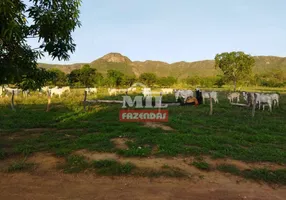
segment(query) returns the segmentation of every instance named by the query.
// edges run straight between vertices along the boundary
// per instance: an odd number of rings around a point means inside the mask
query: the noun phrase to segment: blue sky
[[[199,0],[97,0],[83,0],[82,2],[80,19],[82,23],[82,27],[77,29],[72,35],[77,45],[75,53],[71,55],[70,61],[63,61],[53,60],[47,56],[39,61],[49,63],[65,63],[90,62],[110,52],[118,52],[128,57],[132,60],[158,60],[170,63],[180,61],[194,61],[206,59],[213,59],[216,54],[227,51],[235,51],[240,50],[253,55],[263,55],[286,56],[286,0]],[[31,42],[31,46],[35,46],[35,42]]]

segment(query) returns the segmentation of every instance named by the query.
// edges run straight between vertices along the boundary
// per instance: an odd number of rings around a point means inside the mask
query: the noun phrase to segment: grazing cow
[[[218,98],[217,92],[214,91],[210,92],[202,91],[203,104],[205,104],[205,99],[209,99],[210,97],[211,95],[211,97],[214,101],[215,103],[219,103]]]
[[[97,93],[97,88],[86,88],[85,91],[87,91],[88,94],[93,93]]]
[[[237,103],[239,103],[240,99],[240,93],[236,92],[234,93],[227,94],[229,95],[227,97],[230,102],[231,104],[235,98],[237,99]]]
[[[256,97],[258,104],[259,102],[259,108],[260,110],[262,104],[263,109],[264,111],[265,105],[268,105],[270,113],[271,111],[272,113],[272,99],[270,95],[266,94],[260,94]]]
[[[163,92],[161,93],[166,94],[172,94],[174,90],[170,88],[165,88],[160,90]]]
[[[151,96],[152,94],[151,88],[143,88],[142,90],[144,91],[142,92],[144,97],[144,98],[148,96]]]
[[[184,99],[184,101],[185,103],[188,97],[193,97],[194,95],[193,96],[193,91],[191,90],[176,90],[174,91],[175,95],[176,102],[177,102],[179,97],[185,98]]]
[[[58,95],[60,99],[63,92],[63,88],[58,88],[56,85],[56,87],[49,89],[51,97],[54,95]]]

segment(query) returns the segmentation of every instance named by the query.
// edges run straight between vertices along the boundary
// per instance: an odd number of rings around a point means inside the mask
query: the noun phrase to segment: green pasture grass
[[[15,98],[16,104],[16,112],[11,111],[9,101],[5,96],[0,101],[0,159],[6,159],[11,154],[20,154],[29,155],[35,152],[51,152],[58,156],[68,157],[73,152],[80,149],[86,149],[90,151],[105,152],[112,152],[127,157],[144,157],[153,155],[158,157],[179,156],[198,156],[207,155],[213,158],[221,158],[225,157],[248,162],[271,162],[285,165],[286,161],[286,113],[286,95],[281,93],[280,108],[274,108],[273,112],[257,110],[254,118],[251,117],[251,108],[231,106],[226,98],[226,91],[219,93],[219,104],[214,104],[214,114],[209,117],[209,101],[207,100],[205,105],[169,107],[169,121],[163,124],[171,127],[175,131],[166,131],[159,128],[144,127],[141,122],[119,122],[120,104],[101,104],[90,106],[88,111],[83,111],[83,89],[78,89],[64,95],[60,98],[52,97],[51,111],[46,112],[47,97],[45,95],[39,96],[35,94],[27,98],[19,96]],[[118,149],[110,139],[115,138],[128,138],[131,142],[127,143],[128,149]],[[89,95],[88,99],[97,98],[122,100],[122,95],[108,97],[106,92],[96,95]],[[164,101],[174,101],[173,95],[163,96]],[[74,171],[85,169],[77,166]],[[151,151],[156,147],[157,152]],[[15,136],[15,140],[8,139]],[[35,128],[40,129],[34,132]]]
[[[245,170],[241,172],[243,177],[248,179],[252,179],[258,181],[262,181],[273,184],[279,184],[286,185],[286,169],[273,170],[269,170],[264,168],[262,169],[257,169]]]
[[[66,173],[76,173],[81,172],[89,168],[89,164],[85,159],[83,156],[71,155],[72,156],[68,156],[67,159],[66,164],[63,166],[65,174]]]
[[[235,175],[240,175],[240,171],[235,165],[229,164],[221,164],[217,166],[216,169],[222,172],[229,173]]]
[[[24,160],[19,160],[21,161],[17,161],[13,163],[7,168],[7,172],[14,172],[25,171],[29,171],[34,169],[36,165],[35,163],[31,163],[27,162]]]
[[[210,171],[211,169],[211,168],[210,164],[204,161],[195,161],[191,164],[193,165],[197,168],[201,170]]]
[[[131,174],[136,168],[137,167],[133,164],[129,162],[123,163],[113,160],[96,160],[91,163],[92,167],[95,168],[97,173],[101,175],[124,175]]]

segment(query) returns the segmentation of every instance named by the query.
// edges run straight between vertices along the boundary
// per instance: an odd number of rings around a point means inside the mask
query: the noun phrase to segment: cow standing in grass
[[[86,88],[85,90],[88,94],[93,93],[97,93],[97,88]]]
[[[210,92],[202,91],[203,104],[205,104],[205,99],[209,99],[211,96],[211,99],[213,99],[215,103],[219,103],[218,98],[217,92],[214,91]]]
[[[22,89],[15,88],[15,89],[7,87],[8,86],[4,86],[4,90],[6,94],[7,97],[7,94],[12,94],[14,90],[14,95],[16,95],[20,94],[21,90]]]
[[[142,90],[144,91],[142,91],[144,98],[148,96],[152,96],[152,93],[151,88],[143,88]]]
[[[239,103],[240,99],[240,93],[236,92],[234,93],[228,94],[228,96],[227,97],[231,104],[233,102],[235,98],[236,100],[237,98],[237,103]]]
[[[175,97],[176,101],[177,102],[179,98],[180,97],[184,98],[184,101],[185,103],[188,97],[193,97],[194,95],[192,90],[174,90]]]
[[[270,94],[270,96],[272,99],[273,103],[273,107],[275,107],[275,104],[278,108],[279,106],[279,95],[277,94]]]

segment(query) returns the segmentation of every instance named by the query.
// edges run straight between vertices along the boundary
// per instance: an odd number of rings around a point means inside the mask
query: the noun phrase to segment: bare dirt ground
[[[114,199],[135,200],[167,200],[177,199],[200,200],[220,200],[224,199],[235,200],[247,199],[256,200],[285,200],[286,196],[286,189],[282,188],[274,189],[268,186],[247,181],[247,182],[237,184],[232,178],[219,176],[212,181],[202,180],[196,183],[189,180],[184,180],[160,178],[153,179],[147,178],[121,177],[112,178],[108,177],[100,177],[90,174],[83,174],[71,175],[54,172],[46,173],[34,173],[30,174],[26,173],[4,174],[0,174],[0,199],[7,200],[31,199],[40,200],[51,200],[55,199],[68,200],[80,200],[103,199],[110,200]]]
[[[286,200],[286,186],[273,187],[266,184],[262,184],[234,176],[214,171],[210,172],[203,172],[187,164],[186,160],[179,158],[173,158],[169,159],[165,158],[121,158],[114,154],[108,153],[94,153],[83,150],[76,153],[83,155],[88,159],[115,159],[122,162],[129,161],[139,166],[144,167],[159,169],[162,165],[167,164],[171,166],[178,167],[193,174],[200,173],[204,178],[179,179],[175,178],[148,178],[127,176],[117,177],[105,177],[96,175],[91,173],[65,174],[56,169],[57,165],[63,163],[65,159],[55,157],[51,154],[47,153],[37,153],[27,159],[28,162],[33,162],[37,164],[36,169],[28,173],[0,173],[0,200],[17,200],[21,199],[34,200],[51,200],[55,199],[66,200],[80,200],[103,199],[146,200],[170,200],[174,199],[203,200],[225,200],[223,199],[236,200],[248,199],[255,200]]]

